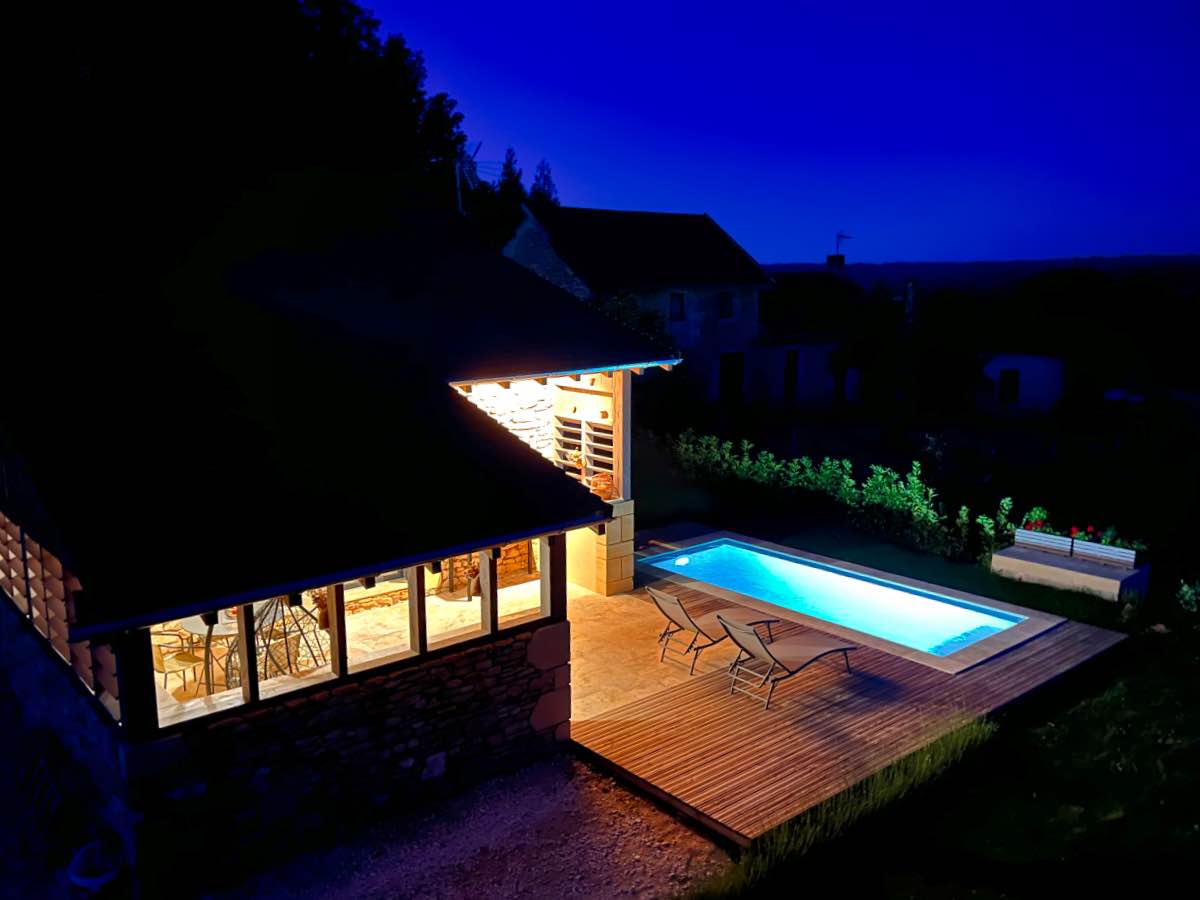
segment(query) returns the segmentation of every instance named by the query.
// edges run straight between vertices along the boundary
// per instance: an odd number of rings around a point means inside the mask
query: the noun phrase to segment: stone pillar
[[[531,714],[530,726],[536,733],[558,740],[568,740],[570,735],[571,696],[570,679],[570,622],[565,620],[541,628],[534,632],[528,646],[527,657],[529,663],[540,672],[547,674],[548,688],[539,698]]]
[[[613,518],[607,523],[604,535],[597,536],[596,559],[596,577],[594,591],[604,596],[630,592],[633,588],[634,576],[634,502],[630,500],[613,502]]]

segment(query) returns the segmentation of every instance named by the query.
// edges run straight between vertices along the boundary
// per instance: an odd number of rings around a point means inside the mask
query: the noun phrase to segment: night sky
[[[1200,4],[1193,0],[1110,3],[770,3],[751,0],[719,5],[724,15],[698,15],[696,3],[413,3],[367,0],[389,32],[400,32],[427,57],[430,90],[446,90],[459,101],[468,136],[484,143],[478,159],[497,162],[512,144],[529,182],[539,157],[549,159],[564,204],[710,213],[762,262],[820,261],[840,228],[855,236],[846,248],[851,261],[1000,259],[1200,251]]]

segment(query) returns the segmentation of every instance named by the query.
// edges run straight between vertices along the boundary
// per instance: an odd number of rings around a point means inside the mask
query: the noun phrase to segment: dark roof
[[[769,279],[752,257],[708,215],[609,210],[571,207],[553,207],[540,212],[539,218],[549,235],[556,253],[598,294],[646,288],[708,284],[766,283]]]
[[[85,586],[74,634],[150,622],[246,598],[338,580],[607,517],[610,508],[464,400],[445,383],[452,378],[528,374],[652,361],[658,350],[507,260],[481,252],[447,223],[421,215],[323,244],[271,239],[272,250],[241,257],[216,240],[161,286],[130,285],[99,302],[68,302],[65,291],[48,290],[44,301],[14,309],[6,324],[20,335],[9,362],[9,412],[0,421],[0,508],[61,557]]]

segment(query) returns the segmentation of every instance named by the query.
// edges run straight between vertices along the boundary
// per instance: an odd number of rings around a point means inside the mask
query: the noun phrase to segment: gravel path
[[[494,779],[416,817],[382,824],[341,846],[325,846],[240,885],[226,896],[286,896],[298,898],[527,898],[653,898],[674,896],[722,870],[730,862],[727,853],[666,813],[587,764],[569,757],[538,763],[518,773]]]

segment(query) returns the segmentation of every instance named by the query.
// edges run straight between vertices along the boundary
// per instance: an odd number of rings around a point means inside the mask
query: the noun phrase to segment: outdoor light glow
[[[680,566],[685,566],[689,563],[690,559],[688,556],[680,556],[675,561],[675,565]]]

